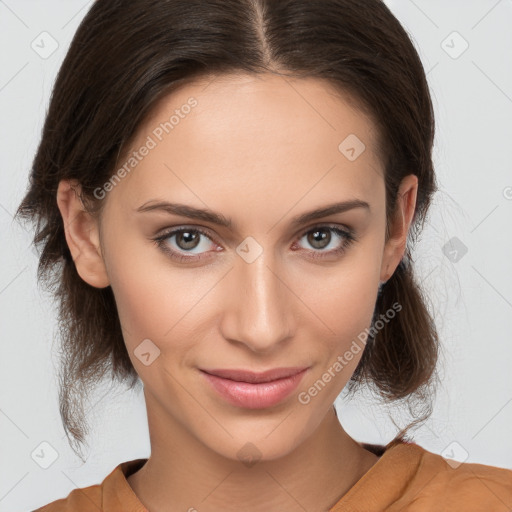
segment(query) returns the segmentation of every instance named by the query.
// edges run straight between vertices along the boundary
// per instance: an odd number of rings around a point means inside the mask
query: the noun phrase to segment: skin
[[[93,287],[112,286],[129,355],[144,385],[152,452],[147,464],[127,480],[142,503],[152,511],[184,511],[194,507],[202,511],[323,511],[334,505],[379,459],[346,434],[333,409],[333,403],[350,378],[364,350],[360,350],[308,404],[301,404],[297,396],[311,387],[370,323],[380,282],[388,280],[404,255],[406,240],[416,204],[417,178],[411,174],[400,185],[396,214],[390,227],[391,237],[385,243],[385,193],[383,171],[376,148],[376,125],[327,83],[317,79],[287,79],[274,75],[229,75],[184,86],[162,100],[138,132],[130,150],[140,148],[154,129],[192,96],[199,102],[106,196],[101,220],[87,214],[73,189],[80,190],[76,182],[61,181],[56,198],[66,227],[66,238],[79,275]],[[258,371],[284,366],[310,366],[295,392],[276,406],[255,411],[228,404],[208,386],[198,368],[240,368]],[[219,212],[233,220],[238,230],[163,212],[135,212],[138,207],[152,199],[178,202]],[[151,241],[169,227],[203,227],[212,237],[199,236],[199,246],[188,250],[176,235],[166,239],[167,246],[186,256],[202,254],[204,259],[193,262],[175,262]],[[370,209],[356,208],[294,227],[290,223],[295,216],[332,203],[355,199],[368,202]],[[357,239],[340,255],[324,255],[343,244],[344,238],[326,229],[332,240],[323,246],[308,234],[313,228],[327,224],[352,229]],[[337,147],[349,134],[356,134],[367,148],[352,162]],[[159,348],[160,356],[146,367],[133,352],[145,338]],[[262,254],[250,264],[235,251],[249,235],[262,247]],[[249,468],[236,454],[249,441],[255,446],[261,459]]]

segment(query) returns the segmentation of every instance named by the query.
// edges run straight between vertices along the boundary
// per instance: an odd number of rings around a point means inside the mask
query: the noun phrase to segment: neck
[[[178,422],[165,426],[148,415],[152,452],[147,462],[139,471],[128,477],[128,482],[141,502],[151,511],[172,512],[197,509],[203,512],[226,511],[268,512],[268,510],[293,511],[325,511],[334,505],[362,476],[378,460],[377,456],[364,449],[345,432],[332,407],[319,426],[308,439],[286,456],[273,460],[261,460],[250,466],[221,456],[190,435]]]

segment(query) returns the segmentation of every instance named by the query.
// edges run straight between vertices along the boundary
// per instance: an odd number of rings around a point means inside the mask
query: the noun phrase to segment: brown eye
[[[307,240],[311,245],[313,247],[317,249],[322,249],[326,247],[329,243],[331,239],[331,234],[328,228],[321,228],[310,231],[307,236]]]
[[[350,244],[356,240],[355,235],[352,231],[342,229],[337,226],[327,226],[317,226],[303,233],[300,239],[305,238],[308,245],[313,248],[312,250],[304,249],[308,252],[310,252],[313,259],[339,255],[343,254]],[[323,250],[330,246],[332,246],[330,250]]]
[[[192,228],[180,227],[182,228],[170,230],[163,234],[153,239],[153,240],[159,248],[173,259],[180,261],[195,261],[201,259],[209,252],[215,249],[215,245],[208,233],[198,228]],[[202,249],[197,252],[191,252],[195,249]],[[170,241],[174,238],[175,240],[173,244]]]
[[[198,245],[200,237],[197,232],[192,231],[181,231],[176,234],[176,243],[181,249],[185,250],[189,250],[194,248]]]

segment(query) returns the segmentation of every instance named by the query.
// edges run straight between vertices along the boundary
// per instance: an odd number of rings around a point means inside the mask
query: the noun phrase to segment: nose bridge
[[[291,323],[292,295],[285,284],[286,280],[270,250],[263,251],[252,261],[241,256],[236,263],[231,277],[235,294],[231,302],[235,319],[234,323],[236,331],[230,333],[232,338],[247,345],[254,351],[267,351],[290,335],[292,327]]]

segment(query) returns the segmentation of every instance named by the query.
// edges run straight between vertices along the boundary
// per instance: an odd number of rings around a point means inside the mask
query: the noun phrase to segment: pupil
[[[322,248],[326,247],[329,243],[330,239],[330,232],[324,228],[313,231],[309,241],[311,245],[317,248]]]
[[[198,238],[197,233],[193,233],[186,231],[178,233],[178,244],[183,247],[181,248],[188,249],[193,248],[197,246],[197,242]]]

